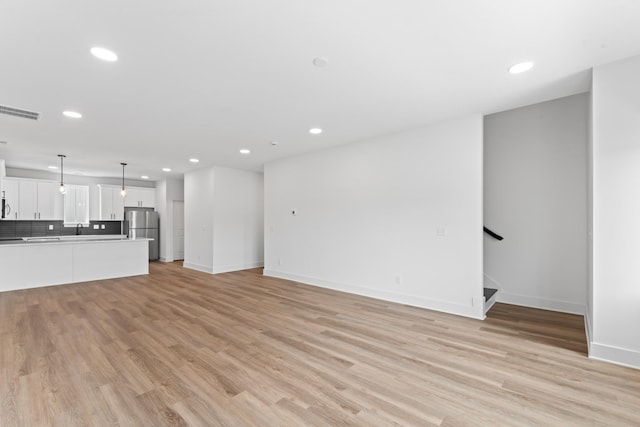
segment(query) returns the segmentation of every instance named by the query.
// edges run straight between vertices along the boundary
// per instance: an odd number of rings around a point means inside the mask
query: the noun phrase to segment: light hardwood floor
[[[202,426],[353,425],[374,426],[485,425],[640,425],[640,371],[587,359],[582,317],[496,304],[484,322],[263,277],[259,269],[213,276],[181,268],[179,264],[152,263],[150,276],[146,276],[0,293],[0,426],[198,425]]]

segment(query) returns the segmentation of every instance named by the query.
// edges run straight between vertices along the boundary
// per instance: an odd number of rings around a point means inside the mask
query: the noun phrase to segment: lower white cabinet
[[[2,277],[0,284],[0,292],[38,287],[148,274],[148,239],[139,240],[114,240],[87,242],[26,243],[9,245],[0,245],[0,270]]]

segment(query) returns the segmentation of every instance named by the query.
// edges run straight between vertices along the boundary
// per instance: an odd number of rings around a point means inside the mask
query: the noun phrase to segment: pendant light
[[[61,166],[60,167],[60,172],[61,174],[59,192],[62,194],[66,194],[66,187],[64,186],[63,175],[63,159],[67,156],[59,154],[58,156],[60,159]]]
[[[122,167],[122,186],[121,191],[120,193],[123,198],[126,197],[126,193],[124,180],[125,166],[128,164],[126,163],[121,163]]]

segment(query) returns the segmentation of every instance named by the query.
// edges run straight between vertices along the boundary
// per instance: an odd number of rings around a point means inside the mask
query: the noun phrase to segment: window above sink
[[[75,226],[78,224],[85,226],[89,226],[89,186],[83,185],[66,185],[67,189],[66,193],[64,196],[64,226],[67,227]]]

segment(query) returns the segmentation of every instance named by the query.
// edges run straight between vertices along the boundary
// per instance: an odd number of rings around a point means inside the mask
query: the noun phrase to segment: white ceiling
[[[57,154],[66,154],[65,171],[96,176],[120,176],[120,162],[128,162],[127,177],[138,178],[144,173],[154,179],[177,176],[196,168],[213,164],[253,170],[274,159],[414,127],[473,112],[490,113],[589,90],[590,67],[640,54],[640,0],[446,0],[179,0],[2,0],[0,7],[0,104],[41,112],[39,122],[0,115],[0,153],[9,167],[45,170],[58,162]],[[94,58],[88,51],[93,46],[109,47],[119,55],[119,61],[111,64]],[[507,67],[523,60],[534,60],[536,68],[525,74],[509,75]],[[327,68],[315,68],[311,61],[319,55],[330,59]],[[78,121],[62,116],[62,110],[77,110],[85,116]],[[322,127],[325,133],[318,136],[308,134],[309,127]],[[251,156],[239,155],[239,148],[251,148]],[[199,166],[188,162],[189,156],[201,159]],[[159,170],[166,165],[174,170],[170,175]]]

